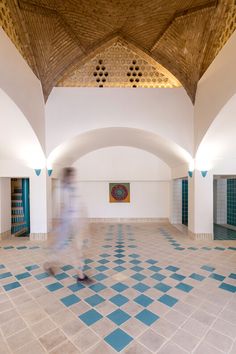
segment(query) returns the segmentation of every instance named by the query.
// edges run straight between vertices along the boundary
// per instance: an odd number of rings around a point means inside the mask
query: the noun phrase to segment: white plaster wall
[[[19,108],[28,120],[36,134],[43,148],[45,144],[45,129],[44,100],[40,81],[38,79],[34,74],[28,65],[1,27],[0,29],[0,86]]]
[[[80,193],[87,207],[89,217],[94,218],[169,218],[169,181],[157,182],[152,181],[146,182],[138,181],[140,182],[132,181],[130,183],[130,203],[109,203],[109,181],[87,181],[79,182]]]
[[[214,180],[214,222],[218,224],[227,224],[227,179],[218,179]]]
[[[98,150],[85,155],[78,160],[74,165],[78,170],[80,193],[87,206],[89,217],[96,218],[169,218],[169,199],[170,169],[164,162],[152,154],[142,150],[128,147],[111,147]],[[130,203],[109,203],[109,182],[129,182],[131,199]]]
[[[176,179],[172,181],[172,204],[173,206],[171,218],[171,223],[176,224],[182,224],[182,179]]]
[[[209,127],[222,108],[236,92],[236,72],[235,68],[236,46],[236,31],[234,33],[211,64],[198,83],[195,103],[194,116],[195,147],[196,150]]]
[[[173,141],[181,146],[191,153],[193,148],[193,107],[188,96],[183,88],[173,89],[133,89],[105,88],[101,89],[97,88],[71,88],[55,87],[50,95],[46,105],[47,154],[49,154],[55,147],[77,135],[95,129],[111,127],[126,127],[140,129],[158,134],[167,138]],[[181,127],[181,129],[176,129],[176,127]]]
[[[154,180],[170,180],[170,168],[161,160],[154,155],[145,151],[139,149],[128,147],[110,147],[108,148],[103,148],[87,154],[80,158],[74,165],[78,170],[78,175],[80,180]]]
[[[10,178],[0,178],[0,234],[5,232],[11,230],[11,183]]]

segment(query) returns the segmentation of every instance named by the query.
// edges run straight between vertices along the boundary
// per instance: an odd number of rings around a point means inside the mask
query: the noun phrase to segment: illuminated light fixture
[[[193,174],[193,173],[194,172],[189,170],[188,173],[189,177],[192,178]]]
[[[201,170],[202,177],[206,177],[208,171],[206,170],[202,171]]]
[[[52,169],[48,169],[47,171],[48,173],[49,178],[50,177],[53,171]]]
[[[35,169],[35,172],[38,177],[41,173],[41,169]]]

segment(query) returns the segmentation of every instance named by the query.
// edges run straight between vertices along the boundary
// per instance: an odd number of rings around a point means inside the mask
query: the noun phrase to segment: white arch
[[[200,80],[198,84],[194,112],[194,123],[195,145],[195,153],[206,133],[223,108],[230,100],[236,92],[236,72],[235,68],[236,46],[236,31],[234,33],[212,63]]]
[[[40,143],[35,133],[30,124],[16,104],[12,100],[1,88],[0,90],[0,125],[1,129],[0,134],[0,160],[12,160],[21,162],[25,166],[33,168],[42,168],[45,164],[45,156]]]
[[[42,91],[41,84],[28,65],[1,27],[0,30],[0,87],[15,103],[28,121],[38,138],[43,149],[45,148],[45,114],[44,101]]]
[[[112,146],[124,146],[135,147],[149,152],[155,155],[165,162],[168,166],[173,167],[177,166],[181,164],[188,163],[191,159],[191,155],[181,147],[175,143],[158,135],[144,130],[125,127],[114,127],[110,128],[105,128],[93,130],[76,136],[72,139],[68,140],[60,145],[51,152],[48,158],[49,165],[59,165],[61,166],[70,165],[82,156],[92,151],[102,148]]]
[[[212,167],[217,164],[217,161],[221,160],[232,159],[236,159],[236,140],[235,136],[236,128],[236,93],[225,105],[214,120],[206,133],[197,151],[196,158],[201,163],[205,159],[208,164]],[[236,166],[235,171],[236,173]]]

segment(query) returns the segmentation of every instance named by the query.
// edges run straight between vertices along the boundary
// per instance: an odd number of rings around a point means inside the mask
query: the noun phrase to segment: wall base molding
[[[8,239],[11,235],[11,230],[8,230],[8,231],[1,233],[0,234],[0,240]]]
[[[212,241],[214,240],[214,235],[209,233],[194,233],[189,230],[188,229],[188,234],[191,239],[195,240]]]
[[[46,241],[48,237],[48,234],[46,233],[31,233],[30,236],[30,241]]]
[[[169,222],[168,218],[89,218],[90,223],[91,222],[98,223],[148,223],[169,223]]]

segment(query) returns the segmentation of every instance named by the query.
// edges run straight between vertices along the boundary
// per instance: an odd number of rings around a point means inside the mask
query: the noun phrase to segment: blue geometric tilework
[[[53,296],[55,300],[64,305],[64,311],[73,311],[84,327],[91,326],[93,331],[102,326],[102,323],[110,323],[111,327],[106,334],[102,340],[118,352],[130,345],[135,339],[132,332],[132,321],[136,321],[143,331],[149,327],[152,332],[158,325],[158,321],[162,314],[161,310],[171,311],[176,307],[179,312],[186,296],[197,296],[193,290],[199,288],[203,291],[205,283],[212,285],[222,293],[232,297],[236,291],[236,274],[234,268],[222,274],[215,261],[206,258],[207,251],[213,252],[217,255],[221,252],[226,252],[234,258],[236,247],[204,246],[191,246],[191,243],[183,245],[185,241],[172,236],[171,232],[163,228],[157,227],[157,237],[161,240],[162,246],[157,243],[155,252],[147,252],[145,242],[136,243],[135,232],[131,232],[132,227],[120,225],[114,226],[108,225],[108,231],[104,236],[107,240],[95,248],[97,252],[93,259],[90,253],[85,262],[85,269],[93,283],[76,282],[76,269],[72,265],[65,263],[54,277],[43,270],[42,264],[36,261],[36,257],[31,259],[27,258],[22,261],[22,267],[15,272],[5,264],[0,264],[0,284],[3,292],[15,292],[26,291],[30,280],[37,282],[48,291],[46,296]],[[180,248],[187,257],[197,257],[199,251],[203,255],[202,262],[197,262],[194,268],[194,261],[189,271],[187,265],[183,266],[183,257],[179,252]],[[20,257],[24,251],[29,252],[30,247],[14,246],[12,252],[17,253],[21,248]],[[129,246],[136,246],[134,250]],[[3,258],[0,262],[5,263]],[[167,249],[171,250],[169,255]],[[108,248],[105,252],[103,248]],[[101,325],[96,323],[100,321]]]

